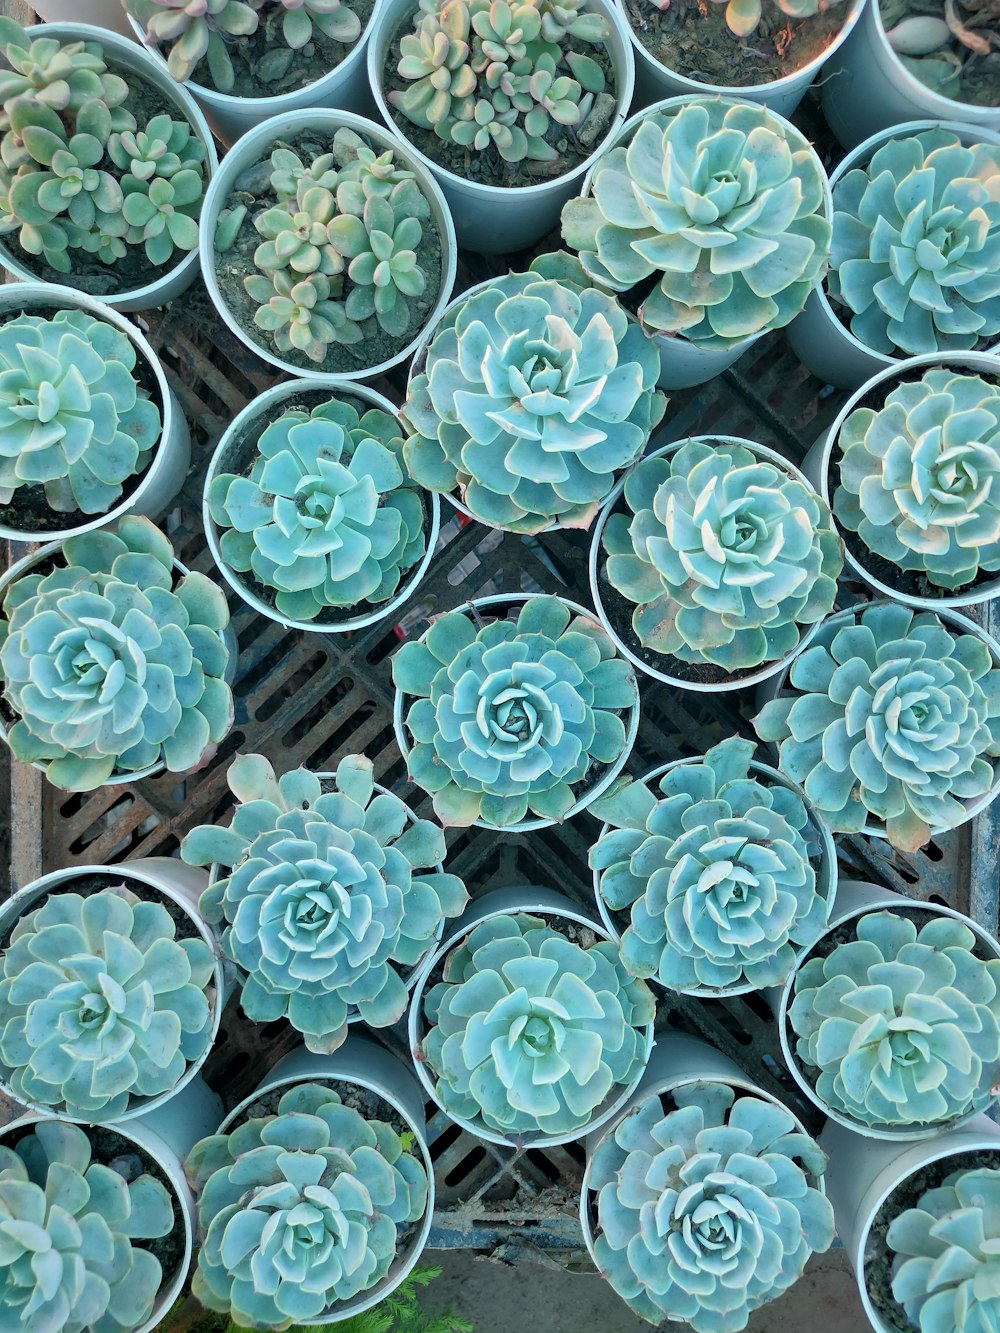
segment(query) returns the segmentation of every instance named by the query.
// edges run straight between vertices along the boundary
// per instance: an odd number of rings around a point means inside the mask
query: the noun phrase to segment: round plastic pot
[[[430,206],[431,222],[437,230],[441,246],[441,283],[437,299],[416,335],[389,359],[371,366],[337,373],[338,380],[351,381],[379,376],[406,359],[420,343],[424,330],[436,322],[451,296],[456,274],[457,256],[454,226],[442,192],[430,172],[426,170],[415,151],[386,129],[352,113],[320,107],[274,117],[244,134],[226,155],[209,188],[203,204],[203,224],[200,229],[199,248],[203,277],[213,304],[226,325],[254,353],[296,378],[330,379],[329,371],[296,365],[270,349],[254,330],[243,327],[227,304],[218,281],[214,237],[220,212],[226,205],[238,176],[255,164],[269,157],[275,141],[287,142],[303,131],[332,139],[337,130],[347,128],[375,144],[379,152],[389,148],[414,176]]]
[[[190,463],[190,438],[185,416],[167,381],[158,356],[137,325],[94,297],[67,287],[33,281],[0,286],[0,323],[8,316],[43,314],[64,309],[80,309],[113,326],[126,335],[137,351],[138,362],[145,365],[156,381],[161,415],[161,432],[145,470],[132,490],[108,511],[57,530],[40,531],[28,528],[16,528],[0,521],[0,538],[16,541],[52,541],[104,527],[126,514],[140,514],[155,520],[169,507],[185,481]]]
[[[212,135],[201,111],[188,92],[167,75],[165,68],[133,40],[106,29],[96,29],[81,23],[59,23],[36,25],[28,30],[32,38],[49,37],[64,43],[83,41],[99,42],[104,49],[110,68],[126,77],[137,76],[148,84],[169,104],[173,104],[173,114],[189,123],[206,150],[204,165],[206,193],[202,203],[202,218],[207,200],[207,191],[218,165],[218,157]],[[140,311],[166,305],[187,290],[198,274],[198,250],[181,254],[162,274],[101,297],[104,304],[118,311]],[[0,237],[0,263],[18,281],[39,283],[38,274],[18,258],[4,237]],[[65,286],[73,286],[73,273],[60,276]],[[109,266],[108,274],[114,276],[114,266]]]
[[[623,493],[629,476],[627,472],[617,483],[599,512],[593,528],[589,559],[589,573],[591,592],[600,621],[622,655],[645,674],[660,682],[680,689],[697,692],[716,693],[752,687],[781,671],[808,646],[818,629],[818,624],[803,626],[799,642],[793,650],[784,657],[745,673],[716,682],[705,682],[672,675],[665,669],[658,669],[635,654],[625,645],[608,614],[602,597],[602,575],[606,558],[602,551],[602,539],[607,523]],[[803,473],[783,456],[767,447],[742,438],[719,435],[704,435],[671,442],[639,460],[635,467],[647,459],[667,456],[692,440],[714,444],[719,442],[742,446],[761,459],[772,464],[805,485],[811,485]]]
[[[41,23],[52,24],[77,23],[109,30],[134,41],[135,37],[120,0],[41,0],[32,6]]]
[[[828,921],[837,895],[838,871],[835,845],[830,831],[817,814],[802,788],[776,769],[756,761],[751,761],[750,774],[770,786],[780,786],[794,793],[804,804],[821,847],[821,864],[817,872],[816,892],[826,901]],[[746,983],[723,987],[694,987],[680,988],[666,987],[655,976],[647,978],[650,984],[673,993],[702,998],[731,997],[760,991],[761,987]],[[595,898],[602,922],[610,937],[617,943],[621,943],[621,932],[614,918],[628,914],[628,909],[614,913],[608,906],[601,891],[602,871],[594,868],[593,875]],[[703,756],[675,760],[655,767],[639,780],[651,786],[666,773],[681,766],[702,763]],[[604,822],[598,838],[606,837],[612,827]],[[801,956],[810,946],[798,946],[797,956]]]
[[[498,825],[482,820],[473,821],[472,827],[484,828],[507,833],[519,833],[551,827],[570,818],[584,810],[607,789],[623,770],[631,752],[637,734],[639,719],[639,699],[630,709],[626,729],[626,739],[623,751],[592,788],[587,789],[559,821],[539,818],[531,818],[507,825]],[[532,600],[536,594],[497,594],[470,600],[452,609],[447,613],[462,612],[478,613],[485,610],[489,616],[494,608],[500,608],[499,614],[503,615],[505,610]],[[393,723],[397,744],[404,760],[408,759],[411,747],[405,723],[406,702],[412,697],[397,689],[394,694]],[[581,616],[596,623],[593,612],[566,598],[558,597],[559,601],[576,616]],[[0,584],[0,601],[2,601],[2,584]]]
[[[783,988],[769,991],[769,999],[775,1012],[782,1057],[799,1088],[830,1120],[850,1131],[852,1136],[883,1141],[910,1142],[934,1140],[976,1118],[982,1113],[974,1112],[943,1125],[900,1125],[868,1126],[830,1107],[818,1094],[805,1075],[795,1050],[795,1035],[788,1021],[796,979],[813,952],[815,945],[801,953]],[[983,928],[970,918],[943,905],[911,899],[871,884],[846,879],[839,884],[837,906],[829,925],[817,943],[845,923],[879,910],[919,910],[931,916],[947,916],[964,924],[975,934],[977,941],[992,958],[1000,959],[1000,944]]]
[[[485,1125],[481,1116],[471,1121],[455,1115],[443,1106],[422,1052],[422,1043],[428,1026],[423,1013],[424,995],[432,975],[450,953],[478,924],[492,917],[526,915],[552,919],[549,923],[557,930],[561,921],[588,928],[600,938],[610,938],[598,922],[558,891],[535,886],[514,886],[489,891],[474,901],[459,920],[453,932],[422,966],[413,989],[408,1018],[408,1034],[411,1058],[423,1088],[448,1119],[481,1140],[520,1149],[553,1147],[585,1138],[617,1116],[639,1085],[642,1071],[626,1086],[613,1088],[587,1124],[578,1130],[560,1134],[527,1133],[514,1138],[505,1136]],[[653,1026],[651,1022],[646,1028],[646,1063],[653,1048]]]
[[[887,395],[901,376],[921,368],[944,367],[988,376],[1000,382],[1000,361],[995,355],[981,352],[931,354],[891,363],[865,383],[850,397],[827,432],[814,443],[803,462],[803,471],[833,510],[832,467],[838,439],[847,418],[869,394],[881,391]],[[845,543],[845,566],[879,594],[921,610],[937,611],[943,608],[960,608],[983,604],[1000,595],[1000,575],[976,585],[969,592],[948,594],[944,589],[940,597],[928,597],[907,593],[885,583],[867,569]],[[851,534],[859,544],[861,538]]]
[[[208,498],[209,489],[216,476],[231,470],[230,455],[257,418],[268,414],[276,405],[304,394],[326,392],[331,395],[360,398],[367,408],[376,408],[398,418],[398,409],[387,399],[369,387],[333,376],[283,382],[260,395],[245,407],[226,429],[210,460],[205,479],[202,508],[203,524],[210,552],[225,580],[246,603],[259,613],[287,627],[307,632],[341,633],[360,629],[389,619],[414,593],[433,559],[440,526],[440,500],[438,494],[420,491],[426,502],[425,517],[426,550],[420,561],[406,573],[396,594],[364,614],[321,617],[311,621],[294,620],[284,616],[254,591],[249,576],[233,570],[224,559],[221,549],[221,535],[211,513]]]
[[[361,1037],[352,1036],[331,1055],[316,1055],[301,1048],[290,1053],[278,1062],[252,1095],[242,1100],[222,1121],[217,1133],[227,1133],[246,1117],[247,1109],[265,1094],[284,1091],[297,1084],[316,1082],[333,1086],[344,1084],[363,1089],[383,1099],[401,1118],[412,1135],[427,1175],[428,1185],[427,1205],[422,1219],[382,1280],[350,1301],[339,1302],[329,1314],[310,1320],[310,1326],[333,1324],[352,1318],[382,1301],[405,1280],[417,1263],[427,1243],[433,1217],[435,1194],[434,1168],[428,1145],[424,1100],[420,1087],[409,1068],[380,1045]]]
[[[931,1165],[967,1153],[994,1152],[1000,1168],[1000,1127],[984,1113],[969,1120],[961,1129],[942,1131],[930,1142],[887,1142],[864,1138],[831,1120],[818,1140],[829,1158],[827,1192],[834,1210],[836,1227],[856,1278],[863,1308],[876,1333],[901,1333],[895,1322],[887,1322],[874,1304],[865,1281],[865,1261],[873,1224],[890,1195],[905,1181]]]
[[[476,252],[506,254],[529,247],[557,225],[563,203],[578,193],[581,178],[614,137],[616,129],[624,122],[632,99],[635,72],[633,51],[624,17],[618,5],[607,0],[584,0],[583,9],[604,15],[612,26],[604,48],[611,62],[618,105],[603,140],[583,162],[567,173],[522,188],[491,185],[450,172],[413,146],[391,112],[382,81],[390,63],[390,49],[399,29],[405,24],[407,32],[417,7],[416,0],[383,0],[371,19],[372,34],[368,49],[368,77],[380,115],[393,134],[440,184],[453,216],[459,244]]]
[[[891,355],[871,349],[857,338],[835,313],[824,283],[810,293],[803,311],[788,327],[787,336],[796,355],[819,379],[843,388],[853,389],[882,371],[898,367],[905,358],[905,353]],[[947,123],[924,120],[888,128],[872,135],[846,155],[830,176],[831,193],[849,171],[866,165],[877,150],[890,141],[933,128],[952,131],[965,147],[984,142],[1000,147],[1000,133],[951,122]],[[955,353],[929,353],[929,360],[942,360]],[[995,352],[992,358],[997,365]]]
[[[822,85],[822,106],[826,121],[843,146],[850,149],[877,131],[912,120],[957,121],[969,126],[1000,130],[1000,107],[983,107],[944,97],[933,91],[905,68],[889,44],[882,21],[878,0],[868,0],[859,20],[847,38],[826,63]]]

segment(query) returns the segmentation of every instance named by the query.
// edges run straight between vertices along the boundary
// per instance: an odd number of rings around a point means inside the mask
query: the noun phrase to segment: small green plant
[[[906,71],[940,96],[979,106],[994,107],[998,101],[996,89],[996,52],[1000,43],[995,6],[982,0],[878,0],[882,23],[889,43]],[[965,120],[960,107],[950,119]]]
[[[726,4],[726,22],[730,30],[738,37],[747,37],[756,30],[766,6],[765,0],[712,0],[713,4]],[[841,0],[774,0],[775,6],[782,14],[793,20],[800,20],[812,17],[843,1]],[[660,8],[667,8],[671,0],[651,0]]]

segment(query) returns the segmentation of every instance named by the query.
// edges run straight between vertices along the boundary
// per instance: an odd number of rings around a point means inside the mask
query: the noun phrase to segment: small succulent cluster
[[[526,600],[515,620],[498,618],[482,625],[477,616],[458,610],[439,617],[421,639],[404,644],[391,661],[396,691],[411,698],[402,723],[414,739],[407,761],[410,779],[432,794],[435,812],[444,824],[468,825],[479,819],[494,826],[514,825],[529,816],[560,821],[582,795],[573,789],[586,781],[594,765],[610,765],[621,759],[627,743],[626,725],[621,716],[639,704],[634,671],[616,653],[609,636],[593,621],[576,615],[556,597],[542,596]]]
[[[631,626],[644,648],[691,663],[709,663],[729,671],[749,669],[778,660],[797,649],[804,629],[832,611],[844,552],[827,505],[807,483],[734,441],[691,439],[669,454],[642,460],[627,476],[623,501],[631,513],[612,512],[604,530],[607,581],[635,606]]]
[[[185,860],[197,865],[215,864],[230,867],[203,895],[200,907],[209,922],[225,923],[222,948],[244,973],[242,1007],[258,1023],[287,1017],[313,1051],[328,1053],[343,1043],[352,1010],[373,1027],[386,1027],[403,1016],[408,990],[398,968],[413,968],[439,933],[445,917],[459,916],[468,898],[461,879],[436,869],[446,854],[443,832],[428,820],[414,820],[400,798],[375,788],[371,761],[355,754],[344,758],[327,781],[301,767],[276,779],[272,766],[261,755],[242,755],[231,764],[227,780],[239,803],[229,828],[203,825],[186,834],[181,851]]]
[[[933,613],[920,613],[886,602],[833,616],[821,626],[809,648],[790,664],[789,687],[765,705],[754,721],[760,739],[779,745],[779,767],[802,786],[827,824],[836,832],[858,832],[872,819],[883,825],[892,845],[912,850],[926,844],[933,829],[951,829],[969,818],[965,803],[989,793],[996,779],[996,760],[1000,753],[1000,675],[985,639],[950,628]]]
[[[230,618],[224,596],[206,576],[194,572],[177,579],[172,545],[148,519],[126,515],[114,527],[68,538],[45,570],[25,573],[9,585],[0,612],[0,680],[6,705],[18,716],[6,736],[16,759],[43,766],[51,783],[76,791],[93,790],[117,774],[130,774],[162,762],[170,772],[185,772],[205,761],[228,732],[233,720],[233,699],[226,677],[230,656],[223,634]]]
[[[590,1187],[597,1193],[595,1258],[602,1273],[637,1315],[658,1326],[665,1320],[688,1324],[697,1333],[740,1333],[753,1311],[782,1294],[799,1279],[811,1254],[828,1250],[834,1239],[833,1209],[817,1182],[825,1170],[826,1156],[784,1107],[717,1082],[693,1082],[671,1090],[669,1110],[658,1095],[648,1096],[601,1141],[590,1160]]]
[[[780,985],[793,967],[798,947],[813,943],[825,926],[831,905],[817,891],[817,874],[811,862],[822,854],[805,802],[791,788],[752,772],[753,743],[733,737],[710,749],[701,761],[673,766],[659,781],[660,796],[643,783],[630,782],[596,802],[591,811],[611,824],[591,849],[588,862],[600,873],[599,891],[610,911],[631,914],[621,940],[622,960],[630,972],[679,991]]]
[[[666,399],[655,388],[660,366],[657,348],[613,296],[594,288],[580,267],[570,261],[566,277],[536,271],[497,277],[449,308],[427,349],[421,373],[411,378],[403,414],[414,430],[406,445],[406,458],[414,478],[429,489],[447,492],[458,488],[469,510],[484,523],[530,534],[552,526],[587,527],[613,485],[616,472],[637,459],[663,414]]]
[[[184,1168],[197,1197],[199,1220],[204,1236],[192,1285],[193,1294],[205,1308],[230,1314],[240,1327],[281,1330],[319,1320],[384,1279],[396,1255],[398,1229],[421,1219],[427,1206],[428,1184],[425,1168],[388,1123],[364,1118],[328,1086],[302,1082],[282,1094],[275,1114],[246,1119],[230,1132],[203,1139],[192,1149]]]
[[[566,127],[579,127],[589,116],[597,98],[605,94],[605,71],[594,57],[570,47],[570,40],[598,47],[607,39],[611,26],[601,14],[586,11],[580,0],[422,0],[413,17],[413,30],[402,35],[396,72],[409,86],[389,93],[389,102],[411,123],[433,132],[441,141],[480,153],[492,147],[506,162],[558,160],[556,142]]]
[[[848,171],[835,187],[831,263],[827,284],[831,297],[849,312],[851,332],[870,349],[890,355],[932,353],[941,350],[972,349],[982,340],[995,340],[1000,333],[1000,146],[981,142],[965,147],[954,132],[938,127],[891,139],[875,151],[867,165]]]
[[[166,1187],[150,1173],[133,1174],[124,1159],[96,1162],[88,1133],[76,1125],[43,1119],[11,1147],[0,1145],[0,1322],[7,1333],[131,1333],[150,1319],[162,1280],[161,1263],[142,1243],[168,1236],[174,1225],[173,1205]]]
[[[747,37],[755,31],[761,19],[764,7],[764,0],[713,0],[713,4],[726,4],[726,23],[732,33],[739,37]],[[800,20],[812,17],[843,1],[841,0],[774,0],[776,8],[783,14],[794,20]],[[661,8],[667,8],[671,0],[651,0]]]
[[[21,487],[42,486],[48,508],[61,512],[105,513],[121,499],[125,482],[145,470],[161,432],[161,413],[135,375],[137,352],[131,340],[116,327],[79,309],[62,309],[49,316],[22,314],[0,325],[0,504],[8,504]]]
[[[160,269],[178,253],[192,251],[198,244],[198,216],[205,185],[206,149],[189,124],[160,112],[141,127],[126,105],[131,91],[123,79],[110,72],[99,42],[64,42],[52,37],[34,38],[8,17],[0,18],[0,51],[10,68],[0,74],[0,235],[14,235],[21,249],[63,275],[73,272],[75,254],[112,266],[141,245],[149,265]]]
[[[154,1097],[174,1089],[191,1063],[203,1057],[212,1039],[212,1005],[219,1002],[213,983],[215,960],[211,946],[199,935],[178,939],[173,919],[162,903],[141,900],[122,884],[85,896],[70,892],[55,893],[18,919],[0,959],[0,1051],[14,1095],[84,1120],[106,1122],[119,1118],[139,1098]]]
[[[889,44],[906,70],[940,96],[980,106],[997,105],[996,80],[1000,42],[995,5],[989,0],[879,0],[879,10]],[[953,119],[965,119],[959,110]]]
[[[822,280],[828,263],[831,228],[826,216],[826,178],[817,156],[796,129],[763,107],[721,98],[692,98],[679,109],[647,114],[627,145],[614,147],[597,161],[589,195],[568,201],[562,213],[562,233],[594,281],[621,293],[653,285],[638,309],[643,326],[654,333],[681,334],[700,348],[725,349],[749,337],[786,325],[800,312],[810,291]]]
[[[213,478],[205,497],[213,521],[221,528],[220,553],[233,571],[248,573],[272,593],[277,611],[292,620],[312,622],[344,609],[383,603],[396,593],[403,575],[423,557],[426,549],[423,500],[406,471],[399,423],[395,417],[374,407],[361,414],[350,403],[333,397],[308,411],[288,409],[266,427],[258,440],[252,465],[247,474],[220,473]]]
[[[1000,383],[938,366],[892,389],[881,408],[859,407],[847,417],[838,436],[837,483],[833,498],[834,515],[844,527],[857,534],[868,549],[902,570],[915,572],[935,587],[952,592],[972,583],[980,574],[1000,571]]]
[[[795,1051],[814,1083],[817,1096],[841,1115],[867,1126],[944,1125],[989,1106],[1000,1070],[1000,960],[976,957],[976,936],[960,919],[938,914],[919,928],[908,916],[882,910],[857,919],[853,939],[835,946],[826,956],[812,956],[796,976],[788,1018],[796,1038]]]
[[[894,1256],[892,1271],[892,1294],[919,1333],[985,1333],[1000,1322],[1000,1169],[986,1167],[954,1171],[939,1186],[925,1191],[914,1206],[898,1214],[891,1223],[885,1239]]]
[[[637,1080],[649,1055],[647,1028],[654,1016],[655,1002],[646,984],[626,973],[616,946],[604,939],[584,948],[535,916],[493,916],[475,926],[445,959],[443,979],[428,991],[424,1001],[427,1030],[420,1047],[442,1103],[449,1114],[477,1122],[504,1136],[580,1134],[607,1099]]]

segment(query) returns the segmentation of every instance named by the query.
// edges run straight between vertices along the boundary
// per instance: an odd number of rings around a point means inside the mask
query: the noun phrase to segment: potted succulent
[[[334,1057],[321,1057],[298,1051],[278,1063],[255,1093],[234,1107],[217,1132],[194,1146],[184,1167],[197,1199],[200,1243],[192,1293],[205,1308],[230,1315],[238,1326],[282,1329],[292,1324],[329,1325],[355,1316],[387,1297],[411,1273],[427,1241],[434,1205],[434,1172],[427,1144],[423,1100],[411,1072],[386,1050],[354,1037]]]
[[[485,252],[507,253],[529,247],[554,226],[561,206],[578,186],[579,180],[627,115],[634,85],[634,57],[619,8],[606,0],[518,0],[386,0],[374,19],[368,53],[369,78],[379,111],[441,185],[453,215],[460,245]]]
[[[411,1054],[422,1086],[450,1119],[482,1140],[524,1148],[553,1146],[582,1138],[612,1118],[634,1090],[649,1057],[653,1038],[654,998],[645,983],[626,972],[615,943],[565,896],[547,889],[526,887],[496,890],[476,899],[453,933],[423,965],[414,987],[408,1022]]]
[[[207,921],[222,928],[222,950],[237,965],[243,982],[241,1004],[248,1017],[263,1024],[286,1016],[311,1051],[328,1054],[344,1043],[350,1022],[359,1018],[375,1029],[396,1023],[406,1011],[409,979],[442,930],[446,917],[460,916],[468,897],[462,880],[441,870],[446,848],[442,831],[429,821],[416,819],[404,802],[373,782],[373,763],[359,754],[344,757],[333,773],[313,773],[302,767],[278,777],[262,755],[241,755],[230,765],[227,782],[239,802],[230,826],[200,825],[184,836],[181,855],[192,865],[212,865],[212,883],[200,901]]]
[[[836,913],[826,933],[801,956],[776,1000],[778,1030],[785,1062],[800,1088],[831,1119],[857,1133],[879,1138],[929,1139],[987,1109],[1000,1092],[1000,945],[987,931],[953,910],[930,902],[917,902],[870,885],[847,881],[841,884]]]
[[[637,731],[639,695],[634,673],[589,612],[559,597],[502,594],[474,600],[436,618],[421,637],[403,645],[391,660],[395,688],[394,729],[412,781],[432,794],[435,813],[443,824],[524,831],[546,827],[582,811],[614,781],[626,763]]]
[[[653,980],[670,990],[694,996],[735,995],[783,983],[803,948],[816,940],[826,926],[836,893],[837,869],[833,840],[802,791],[776,770],[753,760],[754,744],[734,736],[710,749],[703,758],[678,760],[654,769],[640,782],[623,778],[590,808],[605,824],[588,854],[603,925],[620,944],[622,961],[632,974]]]
[[[569,255],[559,254],[537,258],[527,273],[502,275],[475,286],[450,304],[413,361],[402,415],[412,431],[404,453],[412,476],[431,491],[443,491],[462,512],[487,524],[522,533],[589,526],[620,471],[640,456],[667,405],[655,387],[660,365],[657,347],[612,295],[597,288]]]
[[[407,358],[424,328],[435,321],[451,295],[456,263],[454,230],[440,189],[411,152],[384,129],[349,113],[318,108],[277,117],[246,134],[226,157],[207,194],[201,241],[202,270],[208,290],[223,320],[244,343],[271,363],[294,375],[338,375],[349,380],[377,374]]]
[[[787,121],[762,107],[734,98],[680,97],[659,102],[632,117],[586,175],[580,197],[568,201],[562,212],[562,234],[594,281],[620,292],[661,346],[661,385],[668,388],[701,384],[733,363],[762,333],[786,326],[804,305],[808,292],[822,280],[829,257],[831,204],[826,172],[807,139]]]
[[[781,1295],[799,1279],[811,1254],[827,1251],[835,1239],[833,1211],[825,1193],[826,1156],[794,1114],[776,1098],[746,1079],[739,1067],[702,1040],[677,1033],[660,1037],[642,1080],[614,1123],[590,1138],[580,1204],[581,1223],[587,1248],[597,1269],[635,1313],[652,1324],[684,1323],[697,1333],[744,1330],[752,1313]]]
[[[373,390],[333,379],[286,381],[254,399],[226,429],[210,461],[205,481],[203,519],[210,550],[225,579],[255,610],[290,627],[308,631],[349,631],[386,619],[412,595],[431,561],[438,535],[440,506],[437,495],[426,496],[410,475],[403,458],[404,430],[391,403]]]
[[[986,808],[1000,790],[1000,645],[970,620],[952,611],[922,612],[881,600],[837,613],[822,623],[808,652],[762,686],[758,694],[763,706],[753,722],[759,736],[777,750],[779,768],[801,785],[833,832],[860,832],[885,837],[897,848],[915,851],[936,835],[965,823]]]
[[[775,674],[810,642],[821,619],[832,610],[844,552],[828,507],[795,466],[769,448],[733,437],[703,436],[670,443],[639,461],[612,491],[594,527],[590,556],[591,590],[600,619],[622,653],[646,674],[680,688],[712,691],[737,689]]]
[[[0,78],[0,261],[17,279],[63,283],[100,298],[117,310],[141,310],[168,303],[187,288],[196,277],[199,221],[205,187],[218,163],[212,137],[196,104],[132,40],[76,23],[44,24],[26,31],[7,16],[0,22],[0,51],[8,67]]]
[[[906,356],[964,351],[990,352],[1000,335],[1000,134],[955,124],[916,122],[877,133],[847,155],[830,178],[834,206],[831,263],[825,285],[811,292],[804,309],[789,328],[789,339],[796,353],[820,379],[852,388]]]
[[[230,634],[228,606],[220,590],[202,574],[189,572],[176,560],[168,539],[148,519],[126,515],[112,528],[82,534],[44,547],[14,564],[0,580],[0,733],[16,758],[39,768],[54,785],[73,791],[90,791],[104,784],[130,782],[165,769],[181,774],[207,762],[232,725],[234,710],[229,680],[235,668],[235,641]]]

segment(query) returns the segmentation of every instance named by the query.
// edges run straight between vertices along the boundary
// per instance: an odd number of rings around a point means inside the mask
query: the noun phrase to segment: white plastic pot
[[[190,438],[185,416],[167,381],[159,358],[137,325],[97,299],[67,287],[32,281],[21,284],[0,285],[0,321],[21,314],[44,314],[64,309],[80,309],[113,326],[128,337],[138,353],[137,372],[144,364],[155,380],[161,415],[161,434],[145,470],[133,488],[109,511],[61,528],[45,531],[14,527],[0,521],[0,538],[16,541],[51,541],[103,527],[129,513],[140,514],[155,520],[169,507],[186,479],[190,462]]]
[[[167,75],[165,69],[133,40],[106,29],[94,29],[84,23],[59,23],[35,25],[28,30],[32,39],[44,37],[55,38],[64,43],[83,41],[99,42],[104,49],[109,68],[133,83],[136,75],[173,106],[172,114],[187,121],[206,148],[204,167],[206,195],[202,203],[203,217],[208,187],[218,164],[216,149],[210,130],[199,108],[186,90]],[[161,275],[101,297],[104,304],[118,311],[140,311],[166,305],[182,294],[193,282],[198,272],[198,251],[193,250],[179,256]],[[39,282],[38,273],[18,259],[4,237],[0,237],[0,264],[18,281],[35,283]],[[60,278],[63,285],[73,286],[73,276],[72,272]],[[112,265],[107,271],[113,278],[115,270]]]
[[[830,1107],[818,1094],[802,1070],[795,1048],[795,1035],[788,1022],[796,978],[813,953],[815,945],[800,955],[784,986],[768,991],[768,997],[775,1012],[782,1057],[799,1088],[830,1120],[850,1131],[853,1136],[881,1140],[910,1142],[936,1140],[946,1133],[975,1119],[980,1113],[971,1113],[947,1124],[867,1126]],[[829,925],[817,943],[844,924],[865,915],[882,910],[918,910],[931,916],[946,916],[963,923],[975,934],[978,944],[993,958],[1000,959],[1000,944],[982,927],[970,918],[943,905],[911,899],[871,884],[847,880],[839,884],[837,905]]]
[[[810,293],[802,313],[788,326],[787,335],[793,351],[812,373],[825,382],[852,389],[884,370],[892,369],[905,359],[905,354],[890,355],[870,348],[856,337],[834,311],[825,283]],[[984,143],[1000,146],[1000,133],[950,122],[946,123],[924,120],[888,128],[868,138],[845,156],[830,176],[831,193],[849,171],[866,166],[876,151],[889,141],[934,128],[953,132],[964,146]],[[948,353],[929,354],[929,360],[947,359]],[[993,352],[994,367],[1000,365]]]
[[[563,204],[578,192],[581,178],[614,137],[618,127],[624,122],[632,99],[635,72],[633,51],[623,13],[613,0],[584,0],[583,9],[605,15],[612,28],[604,46],[613,69],[617,107],[603,140],[583,162],[565,174],[523,187],[503,187],[465,178],[446,169],[416,148],[406,136],[405,128],[393,117],[383,85],[384,73],[389,68],[390,48],[402,25],[408,32],[417,6],[416,0],[383,0],[372,19],[368,58],[368,77],[380,115],[392,133],[438,182],[451,209],[460,246],[484,253],[505,254],[529,247],[557,225]]]
[[[436,228],[441,243],[441,280],[436,302],[428,312],[421,330],[388,360],[375,365],[337,372],[337,379],[352,381],[379,376],[411,355],[420,342],[425,328],[434,325],[450,298],[456,275],[457,252],[454,227],[442,191],[413,149],[383,127],[348,112],[318,107],[277,116],[249,130],[227,154],[213,179],[204,200],[199,245],[202,274],[214,306],[227,326],[251,351],[292,376],[311,379],[329,378],[329,373],[318,366],[298,366],[270,348],[253,328],[245,328],[227,305],[218,280],[214,239],[218,218],[241,174],[258,162],[269,158],[273,144],[306,133],[328,136],[331,142],[337,129],[348,128],[375,145],[377,151],[392,150],[398,160],[413,173],[431,208],[430,224]]]
[[[571,818],[582,811],[607,790],[625,767],[636,738],[639,720],[639,697],[629,711],[624,751],[593,787],[586,790],[559,821],[539,818],[524,819],[516,823],[501,826],[480,819],[473,822],[472,827],[485,828],[507,833],[521,833],[550,827]],[[497,614],[502,615],[508,610],[533,599],[534,594],[508,594],[504,593],[473,599],[449,610],[448,615],[457,612],[468,612],[474,615],[485,610],[489,617],[492,608],[497,608]],[[397,689],[394,694],[393,713],[393,725],[397,743],[404,761],[408,758],[411,747],[405,723],[406,703],[410,696]],[[593,622],[595,618],[591,611],[564,597],[558,597],[559,601],[577,616],[582,616]]]
[[[408,1015],[408,1036],[411,1056],[417,1075],[427,1095],[451,1121],[481,1140],[521,1149],[553,1147],[585,1138],[617,1116],[633,1094],[642,1076],[642,1070],[625,1087],[614,1087],[586,1125],[578,1130],[560,1134],[527,1133],[514,1139],[507,1137],[485,1125],[480,1115],[474,1120],[467,1120],[452,1113],[442,1104],[422,1052],[422,1043],[427,1030],[423,1009],[425,992],[434,972],[477,925],[491,917],[529,915],[552,919],[548,924],[559,930],[560,920],[589,928],[600,938],[608,938],[603,928],[567,897],[555,890],[534,886],[517,886],[488,891],[474,901],[439,948],[427,958],[416,978]],[[645,1029],[646,1063],[653,1048],[653,1026],[651,1022]]]

